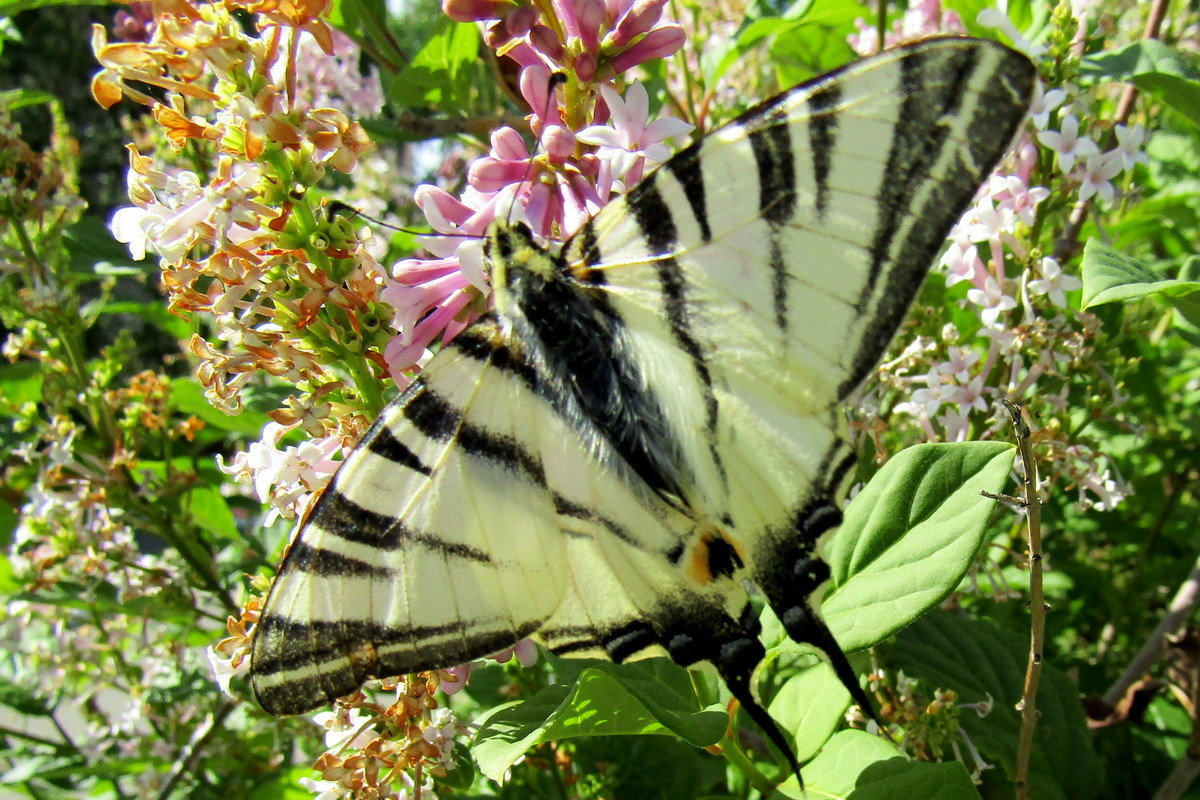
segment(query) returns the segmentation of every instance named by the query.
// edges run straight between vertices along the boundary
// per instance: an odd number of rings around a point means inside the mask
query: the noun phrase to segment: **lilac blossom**
[[[1086,136],[1080,134],[1078,118],[1073,115],[1066,115],[1060,122],[1060,131],[1045,130],[1038,133],[1037,138],[1040,143],[1057,154],[1060,169],[1065,173],[1070,171],[1077,159],[1100,153],[1097,144]]]
[[[1064,308],[1067,304],[1065,292],[1081,288],[1082,282],[1076,277],[1064,273],[1056,260],[1050,257],[1044,257],[1040,263],[1041,278],[1029,281],[1028,286],[1029,291],[1036,295],[1046,295],[1055,306]]]
[[[397,337],[385,348],[384,359],[399,384],[439,345],[455,337],[485,309],[490,293],[483,267],[480,241],[496,218],[525,222],[543,243],[563,242],[612,197],[640,179],[647,165],[659,164],[670,154],[662,142],[685,135],[692,127],[671,117],[651,121],[645,89],[635,82],[622,98],[607,81],[646,60],[666,56],[682,47],[684,35],[680,26],[660,21],[665,3],[658,0],[604,2],[600,0],[560,0],[553,4],[558,18],[544,23],[531,7],[474,0],[446,0],[444,9],[453,19],[482,21],[487,27],[486,41],[522,66],[519,89],[531,108],[530,127],[538,139],[538,149],[531,153],[518,131],[504,127],[492,133],[489,152],[470,166],[467,191],[457,198],[436,187],[419,187],[415,196],[435,234],[422,240],[432,258],[403,260],[395,265],[381,297],[394,308]],[[567,108],[565,95],[550,76],[560,72],[579,85],[571,97],[592,97],[590,104]]]

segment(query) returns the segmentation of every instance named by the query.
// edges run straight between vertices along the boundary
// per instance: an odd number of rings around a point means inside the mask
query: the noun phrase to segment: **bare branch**
[[[1021,716],[1021,722],[1017,754],[1015,785],[1018,800],[1028,800],[1030,796],[1028,779],[1030,758],[1038,716],[1036,697],[1042,666],[1047,607],[1044,597],[1040,518],[1041,504],[1038,492],[1038,466],[1032,451],[1031,433],[1019,406],[1007,401],[1003,401],[1012,418],[1020,457],[1024,468],[1023,504],[1027,511],[1028,554],[1030,577],[1031,642],[1022,696],[1018,706]]]
[[[1118,703],[1132,684],[1143,676],[1148,669],[1162,658],[1165,653],[1167,636],[1179,630],[1195,612],[1200,603],[1200,556],[1198,556],[1188,576],[1180,586],[1168,607],[1167,612],[1122,674],[1109,688],[1101,698],[1110,708]]]

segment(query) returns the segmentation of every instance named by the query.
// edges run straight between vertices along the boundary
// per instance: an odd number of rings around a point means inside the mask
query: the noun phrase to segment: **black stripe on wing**
[[[631,471],[668,502],[683,495],[677,478],[681,473],[677,443],[665,439],[664,432],[671,429],[656,395],[645,390],[645,380],[634,357],[623,349],[625,322],[614,310],[602,291],[597,291],[569,271],[563,258],[551,256],[534,241],[528,229],[520,225],[497,230],[485,245],[489,258],[502,262],[518,251],[544,259],[534,267],[504,270],[507,291],[522,312],[510,321],[516,331],[515,338],[530,350],[528,360],[538,365],[532,374],[539,378],[538,392],[561,418],[575,429],[582,443],[601,438]],[[586,225],[573,239],[594,258],[599,258],[590,225]]]
[[[808,122],[809,143],[811,152],[813,176],[816,186],[814,202],[818,220],[823,222],[829,201],[829,178],[831,170],[831,159],[836,143],[838,120],[835,110],[842,99],[842,91],[835,85],[827,85],[814,90],[808,99],[808,105],[811,116]]]
[[[395,436],[385,423],[374,427],[366,438],[365,445],[368,451],[428,477],[432,474],[431,468],[423,463],[417,454]]]
[[[708,243],[712,240],[712,234],[708,216],[705,185],[700,157],[700,143],[692,145],[678,153],[667,162],[665,168],[669,170],[680,184],[701,234],[701,242]]]
[[[879,214],[870,251],[871,265],[867,283],[860,297],[858,311],[867,315],[870,321],[837,394],[842,399],[852,392],[878,361],[902,321],[931,264],[953,226],[971,202],[978,187],[1006,151],[1024,118],[1036,79],[1036,69],[1026,57],[998,45],[924,48],[918,43],[900,62],[902,103],[879,191]],[[969,115],[958,111],[968,94],[963,89],[973,79],[982,86]],[[931,174],[933,167],[945,154],[952,154],[940,174]],[[951,137],[952,127],[964,119],[968,128]],[[899,242],[895,241],[905,221],[912,221]],[[887,281],[883,287],[876,286],[882,275]],[[924,204],[914,205],[922,195]]]
[[[492,555],[459,542],[448,542],[430,533],[413,530],[401,519],[371,511],[354,502],[333,487],[325,492],[307,524],[347,541],[370,546],[386,552],[416,545],[451,556],[483,564],[493,564]],[[290,557],[284,564],[281,573],[293,567]]]
[[[673,255],[678,246],[678,235],[671,211],[656,186],[656,173],[652,173],[629,193],[625,201],[639,227],[656,267],[663,297],[664,310],[675,341],[692,361],[697,376],[703,387],[707,429],[710,434],[716,430],[719,407],[713,389],[713,381],[706,357],[692,329],[693,310],[689,305],[687,281],[679,264]],[[719,459],[714,449],[713,455],[719,466]]]
[[[795,217],[798,203],[796,168],[785,106],[779,105],[751,123],[747,121],[748,139],[756,162],[759,185],[759,211],[768,227],[768,265],[770,270],[775,321],[781,332],[787,332],[789,314],[788,303],[790,268],[781,244],[781,236],[786,233],[786,227]]]
[[[533,633],[538,623],[532,623],[518,630],[470,630],[471,621],[437,626],[402,627],[363,621],[300,621],[273,615],[262,620],[255,632],[257,643],[253,658],[255,695],[261,706],[271,714],[300,714],[355,691],[368,679],[446,668],[504,649]]]

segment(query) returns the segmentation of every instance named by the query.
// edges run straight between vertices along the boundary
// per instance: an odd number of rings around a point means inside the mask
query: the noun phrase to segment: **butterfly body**
[[[355,690],[365,679],[452,666],[535,636],[553,652],[624,660],[665,653],[682,665],[711,662],[735,696],[786,753],[790,748],[751,690],[752,673],[765,655],[746,586],[760,590],[792,639],[823,649],[857,703],[871,705],[844,655],[818,614],[820,591],[829,576],[819,544],[841,521],[839,506],[855,467],[839,406],[873,368],[897,329],[946,235],[1011,140],[1028,106],[1036,73],[1027,59],[993,42],[945,38],[900,48],[815,80],[765,102],[681,152],[583,226],[557,253],[542,248],[523,225],[496,224],[485,242],[496,307],[443,348],[365,436],[324,493],[283,561],[253,643],[252,676],[259,703],[275,713],[299,713]]]

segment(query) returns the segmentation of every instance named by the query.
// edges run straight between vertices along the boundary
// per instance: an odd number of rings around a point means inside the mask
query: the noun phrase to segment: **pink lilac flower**
[[[979,256],[976,244],[965,236],[965,228],[960,228],[941,258],[939,263],[947,269],[946,283],[948,287],[964,281],[980,284],[986,276],[986,267]]]
[[[645,164],[656,165],[665,161],[670,155],[670,150],[661,142],[687,136],[695,126],[670,116],[649,122],[649,106],[647,93],[641,82],[635,82],[627,89],[624,99],[610,86],[601,86],[600,91],[610,113],[609,124],[588,126],[577,134],[578,141],[597,146],[597,157],[608,165],[610,177],[628,186],[641,181]]]
[[[530,8],[485,0],[445,0],[445,12],[455,19],[487,22],[485,41],[521,65],[520,91],[532,110],[529,124],[539,143],[532,154],[520,134],[508,127],[493,132],[489,153],[470,165],[467,190],[459,199],[436,187],[419,187],[415,197],[436,234],[421,240],[433,259],[408,259],[396,265],[381,297],[395,309],[398,337],[385,348],[384,358],[394,379],[403,384],[407,372],[426,358],[437,341],[448,342],[482,313],[490,292],[484,272],[480,241],[495,218],[525,222],[546,245],[565,240],[608,201],[611,194],[640,179],[646,162],[659,163],[669,155],[661,141],[681,136],[691,128],[677,119],[648,120],[648,102],[643,87],[634,83],[623,98],[602,82],[596,87],[605,101],[583,111],[590,117],[582,126],[565,122],[559,82],[551,78],[560,71],[585,84],[677,50],[684,43],[682,27],[661,22],[664,0],[555,0],[556,24],[544,25]],[[570,117],[578,118],[580,109],[572,108]]]
[[[1065,173],[1070,171],[1076,159],[1098,154],[1100,150],[1094,141],[1079,133],[1079,121],[1074,115],[1067,115],[1061,120],[1060,131],[1045,130],[1037,134],[1038,141],[1058,155],[1058,162],[1061,170]]]
[[[1110,180],[1122,170],[1123,159],[1121,153],[1113,151],[1102,155],[1091,155],[1086,158],[1082,170],[1078,176],[1080,180],[1079,201],[1086,201],[1094,196],[1098,196],[1106,201],[1112,201],[1116,190]]]
[[[1034,224],[1036,206],[1050,196],[1050,190],[1044,187],[1028,187],[1022,179],[1016,175],[996,174],[989,180],[988,191],[1003,210],[1010,212],[1025,225],[1030,226]]]
[[[999,283],[995,277],[988,276],[982,288],[973,288],[968,290],[967,297],[970,302],[982,308],[980,315],[985,327],[991,327],[996,326],[1000,314],[1017,306],[1016,299],[1003,293]]]
[[[1035,280],[1029,281],[1028,286],[1030,292],[1036,295],[1047,295],[1053,304],[1058,307],[1067,307],[1065,292],[1072,291],[1081,288],[1082,284],[1079,278],[1064,273],[1056,260],[1046,256],[1040,263],[1040,272],[1043,277]]]

